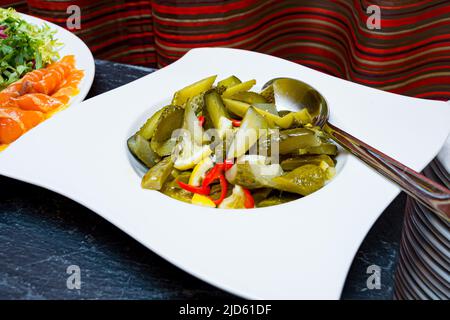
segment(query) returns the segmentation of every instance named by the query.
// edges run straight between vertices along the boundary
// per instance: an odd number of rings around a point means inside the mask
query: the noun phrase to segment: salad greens
[[[29,23],[22,19],[18,13],[12,8],[4,9],[0,8],[0,90],[2,90],[10,84],[18,80],[27,73],[33,70],[42,68],[59,59],[58,49],[63,45],[54,38],[56,31],[50,29],[49,25],[44,25],[40,27]]]

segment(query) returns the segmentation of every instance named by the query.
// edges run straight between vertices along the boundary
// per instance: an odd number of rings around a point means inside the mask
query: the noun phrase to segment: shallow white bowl
[[[176,90],[209,75],[218,74],[219,79],[234,74],[242,79],[257,79],[259,86],[274,77],[287,76],[309,83],[325,96],[331,109],[331,121],[336,125],[417,170],[421,170],[438,152],[450,131],[450,107],[446,103],[409,98],[376,90],[336,78],[284,60],[257,53],[232,49],[207,48],[192,50],[176,63],[129,84],[91,99],[58,114],[12,146],[0,155],[0,174],[35,184],[60,193],[88,207],[161,256],[186,271],[216,286],[246,298],[286,299],[338,299],[355,253],[373,223],[399,192],[398,187],[352,156],[344,155],[341,170],[334,180],[319,191],[302,199],[278,206],[251,210],[219,210],[186,204],[167,197],[158,192],[141,189],[139,177],[131,165],[126,146],[127,137],[141,125],[141,121],[162,106]]]

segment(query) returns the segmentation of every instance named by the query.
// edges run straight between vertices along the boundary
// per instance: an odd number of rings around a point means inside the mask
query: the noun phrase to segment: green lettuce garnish
[[[29,23],[22,19],[18,13],[12,8],[4,9],[0,8],[0,90],[2,90],[10,84],[18,80],[30,71],[44,67],[60,58],[58,51],[63,45],[54,38],[56,31],[51,30],[49,26],[45,24],[40,27]]]

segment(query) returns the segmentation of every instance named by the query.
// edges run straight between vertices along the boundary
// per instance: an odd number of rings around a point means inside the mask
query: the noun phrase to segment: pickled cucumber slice
[[[187,183],[190,176],[190,172],[181,172],[176,178],[170,177],[166,181],[160,191],[164,194],[174,199],[185,202],[190,203],[193,195],[192,193],[183,189],[178,185],[177,180]]]
[[[245,199],[246,197],[244,191],[242,187],[238,185],[235,185],[234,187],[231,195],[225,198],[219,206],[219,208],[224,209],[241,209],[245,208]]]
[[[337,155],[338,149],[336,145],[331,143],[322,143],[321,145],[317,146],[313,146],[305,148],[299,149],[298,152],[299,155],[319,155],[324,154],[333,156]]]
[[[306,109],[296,112],[291,112],[282,117],[279,116],[278,113],[273,114],[272,112],[263,109],[257,108],[258,104],[256,104],[255,108],[260,114],[266,118],[266,121],[272,125],[276,125],[284,129],[288,129],[295,125],[302,125],[307,124],[312,122],[312,118]],[[227,109],[234,114],[243,117],[248,109],[253,105],[248,104],[248,103],[236,100],[224,98],[223,101]]]
[[[175,139],[171,140],[173,131],[182,127],[183,123],[184,115],[184,109],[180,107],[172,105],[168,105],[163,109],[161,114],[158,119],[157,123],[154,130],[153,136],[151,140],[151,146],[154,151],[161,156],[169,155],[172,147],[173,148],[175,144]]]
[[[313,164],[319,166],[320,166],[322,162],[325,162],[328,166],[333,167],[335,166],[334,162],[329,155],[306,155],[304,156],[296,157],[292,157],[284,160],[281,162],[281,166],[283,170],[291,171],[301,166],[308,164]]]
[[[258,113],[253,107],[250,107],[247,112],[241,123],[241,125],[235,136],[227,153],[227,158],[230,159],[239,157],[245,154],[258,140],[260,138],[268,134],[268,130],[270,127],[265,118]]]
[[[197,114],[203,110],[204,102],[204,98],[202,94],[200,94],[191,99],[188,100],[186,104],[185,109],[183,123],[183,128],[189,131],[191,137],[196,144],[201,145],[203,142],[203,128],[198,119]]]
[[[272,187],[272,178],[283,175],[283,170],[279,164],[266,164],[268,161],[267,157],[255,155],[248,155],[239,159],[225,174],[227,180],[231,183],[240,185],[248,189],[256,189],[266,187]]]
[[[246,92],[240,92],[235,94],[230,97],[231,99],[240,101],[248,103],[253,105],[257,103],[263,104],[267,103],[267,101],[262,95],[255,92],[252,92],[248,91]]]
[[[163,159],[154,166],[146,173],[142,179],[141,184],[142,188],[156,190],[160,190],[171,173],[173,167],[173,163],[170,156]]]
[[[319,146],[321,142],[320,138],[316,136],[314,131],[304,128],[296,128],[292,129],[280,131],[279,138],[279,154],[287,154],[295,152],[299,149],[303,149],[308,147],[312,147]]]
[[[178,106],[183,106],[187,100],[210,89],[215,81],[217,76],[215,75],[203,79],[192,84],[176,92],[173,97],[171,104]]]
[[[256,83],[256,80],[252,79],[254,80],[250,80],[227,88],[222,94],[223,97],[225,98],[229,98],[234,95],[238,93],[250,90]]]
[[[216,90],[211,90],[205,94],[204,98],[205,102],[206,115],[209,120],[213,126],[217,131],[218,134],[221,139],[223,138],[227,130],[232,129],[232,123],[229,119],[229,115],[222,101],[221,97]]]
[[[129,149],[134,156],[139,160],[148,168],[153,167],[160,159],[159,155],[154,152],[150,145],[150,142],[142,137],[141,135],[136,134],[128,139],[127,144]]]
[[[142,126],[138,132],[140,136],[142,136],[144,139],[149,140],[152,138],[158,123],[159,118],[163,112],[164,108],[162,108],[154,114],[149,118],[147,119],[146,123]]]
[[[281,190],[299,194],[305,196],[310,194],[314,192],[323,187],[326,181],[326,174],[320,167],[315,165],[307,164],[296,169],[286,174],[272,179],[273,184],[274,188]]]
[[[223,88],[223,91],[227,88],[231,87],[238,84],[242,83],[240,79],[233,75],[229,77],[218,82],[217,87],[219,88]]]

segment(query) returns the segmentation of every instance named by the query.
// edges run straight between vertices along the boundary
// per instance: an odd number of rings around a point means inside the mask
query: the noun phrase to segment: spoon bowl
[[[306,108],[310,114],[314,119],[314,125],[321,127],[325,124],[329,116],[329,110],[328,105],[324,97],[314,88],[308,84],[299,80],[290,78],[274,78],[263,85],[263,90],[271,87],[270,90],[273,90],[273,94],[275,103],[280,110],[301,110]]]
[[[450,220],[450,190],[415,171],[376,149],[338,128],[328,122],[330,110],[325,98],[315,89],[311,86],[299,80],[290,78],[274,78],[264,84],[263,89],[273,93],[274,101],[279,109],[301,110],[306,108],[313,118],[313,124],[322,128],[327,135],[344,148],[382,174],[397,184],[408,194],[448,221]]]

